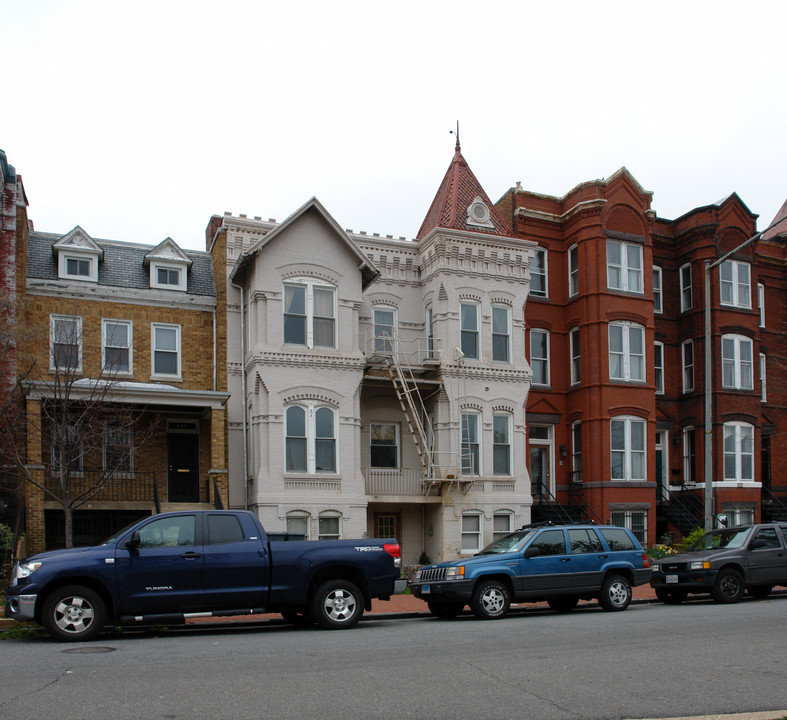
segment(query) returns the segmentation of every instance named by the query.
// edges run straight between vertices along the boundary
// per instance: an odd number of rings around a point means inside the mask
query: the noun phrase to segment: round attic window
[[[488,223],[490,218],[490,211],[484,203],[480,201],[475,201],[470,205],[469,212],[471,218],[478,223]]]

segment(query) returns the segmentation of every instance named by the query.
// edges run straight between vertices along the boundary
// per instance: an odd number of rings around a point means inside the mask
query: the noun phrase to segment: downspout
[[[241,371],[242,393],[242,403],[243,461],[244,483],[244,505],[245,509],[249,509],[249,479],[248,472],[249,468],[248,457],[248,434],[247,411],[247,397],[245,363],[245,292],[243,287],[237,284],[230,279],[230,284],[240,291],[241,300],[240,304],[241,314],[240,340],[241,346]]]

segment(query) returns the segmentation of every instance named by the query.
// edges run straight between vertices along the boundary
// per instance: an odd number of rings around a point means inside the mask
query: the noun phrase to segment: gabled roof
[[[313,197],[275,228],[266,234],[239,257],[231,273],[231,279],[235,279],[243,267],[258,253],[267,246],[308,212],[316,212],[327,224],[355,257],[358,263],[358,268],[362,276],[362,285],[364,289],[380,274],[374,265],[360,249],[348,234],[344,231],[316,197]]]
[[[779,236],[787,237],[787,199],[772,221],[768,230],[763,234],[762,239],[766,240],[778,237]]]
[[[56,253],[61,250],[78,251],[97,255],[103,259],[104,250],[79,226],[76,227],[56,241],[52,247],[53,252]]]
[[[462,154],[458,138],[457,138],[455,154],[419,231],[416,236],[416,240],[421,240],[436,228],[477,232],[506,237],[514,236],[470,169]],[[479,208],[482,213],[471,212],[471,208]],[[484,205],[488,213],[483,213]]]
[[[186,254],[172,239],[168,237],[158,245],[145,254],[144,263],[147,267],[151,260],[157,260],[173,262],[184,264],[190,267],[193,262]]]

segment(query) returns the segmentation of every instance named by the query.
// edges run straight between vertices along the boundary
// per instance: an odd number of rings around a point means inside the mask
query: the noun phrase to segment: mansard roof
[[[769,225],[769,229],[763,234],[762,239],[766,240],[773,239],[780,237],[787,239],[787,199],[775,216]]]
[[[457,139],[455,153],[441,184],[421,227],[416,236],[416,240],[423,240],[431,231],[438,228],[476,232],[512,238],[514,234],[508,227],[502,217],[481,186],[462,155],[458,137]]]
[[[252,258],[308,212],[316,212],[328,226],[345,245],[358,262],[358,268],[362,276],[362,286],[364,290],[380,273],[372,262],[363,252],[346,231],[344,231],[316,197],[313,197],[280,224],[266,234],[239,257],[231,273],[232,280],[236,277]]]
[[[80,226],[77,226],[68,233],[61,237],[53,244],[52,249],[53,253],[63,250],[74,251],[98,255],[99,259],[103,257],[104,252],[100,245],[93,240]]]
[[[98,265],[97,286],[117,287],[150,290],[150,271],[145,266],[145,256],[155,250],[149,245],[89,238],[90,240],[103,255],[103,259]],[[34,231],[29,233],[26,277],[33,280],[59,281],[56,253],[54,249],[55,244],[82,229],[78,226],[65,236],[57,234]],[[216,295],[211,258],[208,252],[187,250],[181,251],[192,264],[187,277],[187,292],[192,295],[211,296]]]

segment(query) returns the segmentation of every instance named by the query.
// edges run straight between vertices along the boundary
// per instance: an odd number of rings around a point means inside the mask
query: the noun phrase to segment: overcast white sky
[[[561,196],[581,182],[609,176],[624,164],[645,188],[654,192],[653,209],[668,219],[737,191],[764,229],[787,196],[787,1],[531,2],[527,0],[356,2],[296,2],[44,0],[0,0],[0,73],[4,89],[0,117],[0,146],[24,180],[36,229],[64,233],[78,224],[94,237],[156,244],[169,235],[183,247],[204,249],[204,229],[211,215],[226,212],[283,220],[315,194],[343,228],[414,238],[453,154],[455,122],[459,120],[463,154],[493,202],[519,180],[527,190]]]

